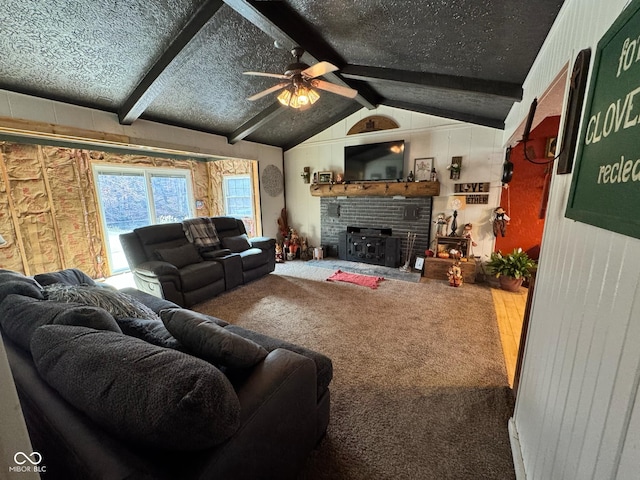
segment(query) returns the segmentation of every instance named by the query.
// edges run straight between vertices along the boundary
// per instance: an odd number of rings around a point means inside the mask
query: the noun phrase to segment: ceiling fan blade
[[[316,79],[311,81],[311,85],[316,88],[334,93],[343,96],[350,98],[355,98],[358,94],[357,90],[356,90],[331,83],[326,81]]]
[[[338,70],[338,67],[326,61],[323,61],[309,67],[301,72],[305,78],[310,79],[318,77],[334,71]]]
[[[250,71],[248,72],[243,72],[243,74],[247,75],[262,76],[275,78],[284,79],[289,79],[290,77],[286,76],[288,75],[263,72],[256,72]]]
[[[279,84],[278,84],[271,87],[248,98],[248,100],[253,101],[257,100],[284,87],[288,85],[290,83],[288,82],[284,82]]]

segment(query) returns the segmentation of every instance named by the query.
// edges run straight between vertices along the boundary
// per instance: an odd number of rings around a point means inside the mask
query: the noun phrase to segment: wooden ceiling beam
[[[226,138],[230,144],[234,144],[243,139],[264,125],[277,117],[283,111],[282,104],[278,101],[276,101],[263,111],[246,122],[233,132],[233,133]]]
[[[189,56],[185,49],[222,6],[224,2],[220,0],[207,0],[196,12],[174,40],[151,68],[131,94],[125,101],[118,112],[119,122],[124,125],[129,125],[139,118],[162,90],[164,86],[163,78],[167,75],[169,69],[177,69],[187,61]]]
[[[374,83],[392,83],[410,86],[421,86],[449,90],[454,90],[502,97],[518,101],[522,99],[523,90],[521,85],[509,82],[497,81],[458,76],[424,72],[420,72],[356,65],[344,65],[340,73],[346,78]]]

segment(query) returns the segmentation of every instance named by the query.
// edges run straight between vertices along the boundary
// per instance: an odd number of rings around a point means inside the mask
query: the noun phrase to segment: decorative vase
[[[500,287],[504,290],[513,292],[517,292],[521,286],[523,282],[524,278],[523,277],[517,278],[505,276],[504,275],[499,277],[500,283]]]

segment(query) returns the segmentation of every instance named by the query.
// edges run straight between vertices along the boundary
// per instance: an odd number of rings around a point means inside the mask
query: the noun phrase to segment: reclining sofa
[[[168,300],[184,307],[189,307],[270,273],[275,269],[275,239],[264,237],[248,238],[244,224],[241,220],[231,217],[209,217],[215,229],[216,240],[210,248],[203,249],[189,240],[184,223],[159,224],[138,228],[129,233],[120,235],[120,240],[137,288],[143,291]]]
[[[312,449],[323,438],[329,419],[329,384],[332,378],[332,361],[320,353],[232,325],[220,319],[184,309],[171,302],[134,289],[117,290],[99,285],[79,270],[72,269],[29,277],[7,270],[0,270],[0,331],[34,451],[41,454],[47,480],[101,478],[118,479],[292,479],[298,475]],[[161,318],[127,317],[144,308]],[[59,300],[60,293],[76,298],[73,302]],[[216,347],[216,335],[223,342]],[[208,351],[222,346],[222,351]]]

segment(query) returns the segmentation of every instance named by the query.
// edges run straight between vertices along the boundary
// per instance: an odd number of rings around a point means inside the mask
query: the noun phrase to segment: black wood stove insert
[[[401,262],[401,239],[392,236],[392,228],[368,228],[352,226],[348,226],[346,231],[339,233],[338,255],[340,259],[345,260],[366,263],[391,267],[399,267]]]

